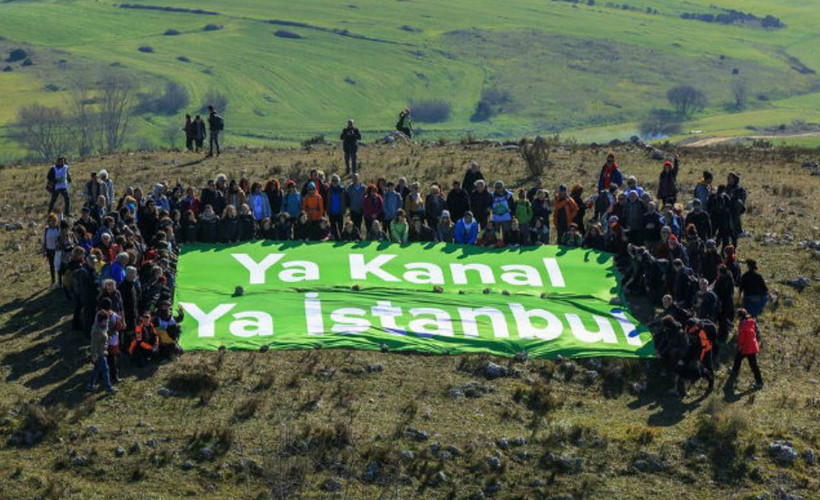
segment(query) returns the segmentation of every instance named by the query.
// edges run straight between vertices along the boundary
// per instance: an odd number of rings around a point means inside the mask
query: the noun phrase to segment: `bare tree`
[[[14,134],[16,140],[22,144],[39,160],[50,160],[65,153],[72,141],[67,119],[62,109],[43,106],[38,104],[33,104],[19,109]]]
[[[99,113],[94,107],[97,101],[94,95],[95,87],[94,82],[88,78],[81,78],[72,83],[69,100],[69,110],[78,153],[81,157],[86,156],[102,148],[102,137],[99,117]]]
[[[99,83],[100,88],[99,105],[99,120],[105,144],[105,151],[117,151],[122,145],[129,128],[131,115],[136,101],[136,84],[131,76],[120,73],[106,73],[101,76]]]
[[[734,110],[741,110],[745,108],[747,103],[748,97],[748,88],[746,83],[744,79],[735,80],[732,86],[732,93],[734,100]]]
[[[689,116],[694,112],[701,110],[707,105],[707,99],[705,94],[698,89],[690,85],[682,85],[670,89],[667,93],[667,98],[671,105],[674,106],[678,114],[683,117]]]

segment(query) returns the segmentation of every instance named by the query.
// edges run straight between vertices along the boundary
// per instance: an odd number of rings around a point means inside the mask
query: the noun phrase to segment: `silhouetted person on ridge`
[[[347,123],[347,127],[342,130],[340,138],[343,142],[344,158],[346,170],[346,174],[357,174],[357,157],[358,143],[361,139],[361,135],[359,131],[354,125],[354,122],[351,118]]]
[[[224,128],[224,120],[216,111],[212,105],[208,105],[209,114],[208,121],[210,133],[210,148],[208,156],[213,156],[214,151],[214,147],[216,147],[217,157],[221,154],[219,142],[219,136]]]

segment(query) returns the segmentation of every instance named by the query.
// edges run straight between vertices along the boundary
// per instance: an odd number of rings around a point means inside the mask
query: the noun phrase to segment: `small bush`
[[[314,145],[325,144],[325,135],[317,135],[302,141],[301,145],[304,149]]]
[[[274,36],[282,38],[293,39],[302,39],[303,37],[297,33],[291,31],[285,30],[276,30],[278,31],[274,32]]]
[[[681,128],[681,121],[680,116],[671,111],[663,109],[652,109],[640,124],[639,130],[644,137],[651,138],[664,136],[680,132]]]
[[[478,122],[485,121],[498,114],[503,112],[503,106],[511,101],[511,96],[508,91],[494,88],[482,90],[481,100],[478,103],[474,112],[470,119],[471,122]]]
[[[262,399],[254,397],[246,400],[237,407],[234,412],[234,420],[241,421],[247,420],[253,417],[262,405]]]
[[[180,365],[177,373],[172,374],[168,379],[167,383],[167,387],[176,393],[187,396],[194,397],[198,396],[205,402],[207,402],[219,386],[216,376],[216,368],[210,365]]]
[[[23,67],[33,66],[33,62],[30,58],[26,58],[21,65]]]
[[[184,63],[190,63],[191,61],[188,57],[184,56],[181,56],[177,57],[177,60]]]
[[[560,143],[560,138],[557,134],[547,139],[540,136],[531,141],[525,138],[519,142],[519,152],[527,167],[528,172],[532,178],[537,178],[542,176],[548,167],[552,166],[552,162],[549,159],[552,149]]]
[[[182,109],[188,106],[190,100],[186,89],[182,86],[173,82],[169,82],[166,86],[164,93],[158,96],[154,93],[143,93],[138,96],[140,101],[137,107],[137,111],[147,113],[152,113],[168,115],[173,115],[177,113]]]
[[[154,49],[150,46],[142,46],[138,48],[139,51],[143,53],[154,53]]]
[[[188,440],[188,449],[193,453],[198,453],[201,448],[205,446],[209,446],[214,455],[221,455],[227,452],[233,444],[234,438],[234,431],[230,424],[214,424],[196,431]]]
[[[213,24],[207,24],[204,28],[203,26],[203,31],[207,32],[221,30],[222,26],[221,25]]]
[[[13,50],[9,52],[9,55],[5,62],[15,62],[24,60],[30,56],[24,49],[18,49]]]
[[[166,36],[177,36],[181,34],[181,32],[177,30],[173,29],[169,29],[164,32],[165,37]]]
[[[439,99],[426,99],[428,100],[411,101],[410,105],[413,110],[413,117],[417,122],[426,123],[440,123],[449,120],[451,113],[451,105],[446,101]]]
[[[215,90],[210,90],[206,95],[199,111],[204,114],[208,112],[208,106],[212,104],[219,113],[224,113],[228,106],[228,96]]]
[[[260,379],[254,388],[255,391],[262,391],[270,389],[274,385],[275,381],[276,372],[273,370],[269,370],[261,375]]]
[[[13,445],[24,446],[31,446],[40,442],[59,428],[59,424],[63,413],[55,408],[47,408],[41,405],[33,403],[24,404],[19,413],[20,421],[15,430],[14,434],[9,438],[8,443]]]

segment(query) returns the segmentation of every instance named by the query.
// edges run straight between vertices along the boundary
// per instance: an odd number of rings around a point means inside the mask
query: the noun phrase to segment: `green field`
[[[110,0],[0,2],[0,57],[20,46],[31,53],[32,66],[1,62],[11,70],[0,74],[0,128],[13,120],[18,106],[38,102],[54,106],[66,101],[74,80],[105,68],[136,73],[143,92],[160,91],[169,80],[183,85],[191,96],[190,110],[195,112],[209,91],[223,92],[229,96],[227,141],[230,145],[295,143],[315,134],[334,136],[347,117],[354,117],[371,139],[392,128],[397,111],[412,100],[443,99],[452,105],[451,119],[441,123],[417,125],[425,139],[465,136],[510,138],[555,131],[584,141],[629,137],[649,108],[667,106],[665,92],[676,84],[693,84],[708,95],[711,105],[683,128],[709,135],[749,135],[748,126],[774,126],[794,120],[820,121],[820,78],[812,72],[820,66],[817,25],[820,11],[812,0],[766,1],[695,0],[684,3],[667,0],[631,2],[629,10],[599,1],[594,4],[541,0],[511,0],[502,4],[487,0],[411,1],[351,0],[343,3],[324,0],[282,1],[150,0],[139,4],[213,11],[219,15],[124,8]],[[712,5],[781,18],[786,28],[768,30],[746,25],[723,25],[679,18],[684,12],[717,13]],[[167,145],[167,129],[180,124],[180,117],[139,115],[127,146]],[[477,123],[469,121],[485,88],[508,92],[511,100],[492,119]],[[728,113],[732,83],[739,78],[746,82],[750,96],[747,111]],[[0,159],[9,159],[22,152],[8,140],[9,128],[0,129]],[[273,36],[278,29],[297,33],[300,40]],[[292,26],[269,24],[272,19],[300,25]],[[216,24],[223,29],[203,31],[206,24]],[[138,51],[142,46],[151,46],[153,54]],[[178,30],[178,36],[163,35],[168,30]]]

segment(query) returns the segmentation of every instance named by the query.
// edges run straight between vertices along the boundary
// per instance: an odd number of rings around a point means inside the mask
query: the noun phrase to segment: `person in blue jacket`
[[[455,243],[472,245],[475,244],[478,234],[478,222],[475,220],[471,211],[467,211],[462,219],[456,224],[454,236]]]
[[[283,198],[281,212],[287,212],[291,220],[297,219],[301,210],[302,199],[300,193],[297,191],[295,182],[292,180],[288,180],[286,184],[286,193]]]

